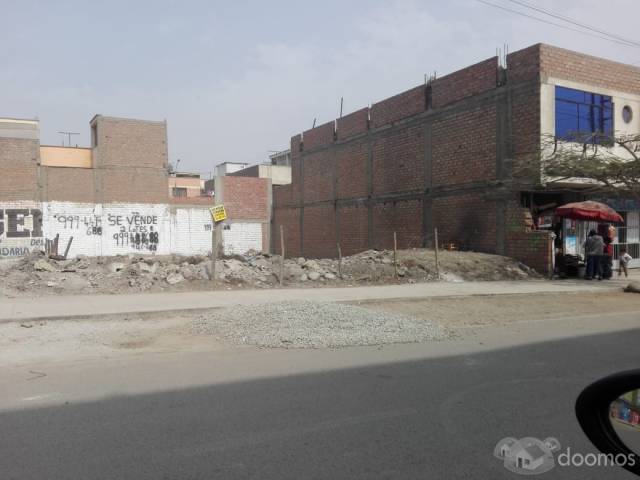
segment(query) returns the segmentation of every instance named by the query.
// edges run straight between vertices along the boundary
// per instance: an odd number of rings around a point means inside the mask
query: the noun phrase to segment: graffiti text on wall
[[[43,244],[42,233],[42,213],[40,209],[22,208],[10,208],[4,209],[0,208],[0,257],[12,257],[25,255],[31,252],[35,247],[39,247]]]
[[[113,235],[116,245],[120,247],[127,246],[139,250],[148,250],[153,252],[157,251],[159,241],[158,224],[158,215],[144,215],[137,212],[133,212],[128,215],[121,215],[109,214],[107,220],[109,226],[118,229]]]
[[[102,235],[102,218],[98,215],[71,215],[61,214],[55,216],[57,220],[62,226],[63,229],[78,230],[83,229],[86,233],[86,235]]]

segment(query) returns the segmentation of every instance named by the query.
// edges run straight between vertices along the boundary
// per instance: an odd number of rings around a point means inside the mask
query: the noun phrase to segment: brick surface
[[[56,167],[41,167],[44,195],[47,200],[78,202],[96,202],[94,177],[94,169],[78,168]],[[123,197],[118,200],[124,200]]]
[[[369,107],[364,108],[346,115],[337,120],[337,139],[342,140],[357,135],[362,134],[368,131],[369,123],[368,119],[369,117]]]
[[[327,146],[333,143],[334,141],[335,122],[331,121],[304,132],[303,135],[304,150],[312,150],[318,147]]]
[[[345,206],[338,208],[338,216],[339,230],[344,233],[339,238],[341,249],[343,255],[351,255],[368,249],[368,221],[367,206],[362,204],[355,204],[357,205]]]
[[[219,202],[224,204],[229,219],[234,221],[241,220],[255,220],[260,222],[270,222],[270,214],[268,202],[270,183],[269,179],[264,178],[246,177],[226,176],[221,178],[223,185],[223,192]]]
[[[272,251],[277,254],[281,252],[280,247],[281,243],[280,238],[280,226],[283,225],[283,230],[285,242],[285,257],[297,257],[301,255],[300,240],[301,242],[300,223],[300,208],[278,208],[274,213],[273,229],[272,234],[274,250]]]
[[[168,180],[167,165],[168,159],[166,139],[167,135],[166,123],[99,116],[94,119],[97,136],[97,144],[93,149],[93,163],[100,179],[96,183],[96,201],[108,202],[123,201],[150,203],[166,203],[168,196],[167,185]]]
[[[458,249],[479,251],[492,253],[496,251],[496,209],[495,202],[487,200],[482,194],[474,193],[447,196],[433,199],[433,226],[438,229],[439,240],[442,244],[453,243]]]
[[[15,200],[38,200],[37,164],[39,160],[39,144],[37,140],[11,138],[0,138],[0,200],[10,201]]]
[[[543,44],[540,47],[540,65],[542,74],[550,77],[554,77],[635,94],[640,94],[640,68],[638,67],[571,51]]]
[[[303,255],[313,257],[318,257],[335,258],[337,255],[337,242],[335,226],[335,209],[333,205],[318,205],[306,207],[304,211],[303,222],[304,235],[303,238]]]
[[[420,85],[382,101],[372,105],[370,113],[372,127],[375,128],[419,113],[425,111],[426,107],[426,90],[424,85]]]
[[[367,171],[368,151],[368,147],[366,139],[364,140],[351,142],[342,146],[337,146],[334,151],[335,155],[336,181],[337,198],[342,199],[357,197],[365,197],[368,193]]]
[[[469,182],[496,179],[496,108],[494,104],[489,106],[453,113],[434,123],[432,136],[433,148],[433,162],[432,173],[434,186],[440,186],[462,184]]]
[[[304,177],[303,182],[304,202],[314,202],[330,200],[334,197],[333,178],[332,174],[333,170],[334,157],[332,152],[324,151],[314,153],[305,153],[304,158]]]
[[[433,108],[438,108],[449,104],[481,93],[496,88],[497,82],[497,56],[478,63],[434,80],[431,84],[432,92],[432,104]]]
[[[399,248],[416,248],[421,247],[423,243],[422,228],[422,204],[420,200],[410,200],[406,201],[401,201],[389,202],[378,204],[373,207],[373,247],[379,249],[393,249],[393,233],[396,232],[397,244]]]
[[[424,186],[424,139],[422,125],[418,124],[408,127],[378,134],[373,141],[373,192],[377,194],[415,190]]]

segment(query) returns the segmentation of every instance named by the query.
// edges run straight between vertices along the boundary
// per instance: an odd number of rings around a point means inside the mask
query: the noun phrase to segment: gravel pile
[[[217,310],[194,321],[193,328],[195,332],[213,335],[222,340],[237,344],[244,344],[265,347],[300,348],[318,348],[399,343],[411,343],[445,339],[450,335],[446,330],[433,323],[398,314],[371,311],[354,305],[326,302],[292,301],[267,304],[240,306]]]

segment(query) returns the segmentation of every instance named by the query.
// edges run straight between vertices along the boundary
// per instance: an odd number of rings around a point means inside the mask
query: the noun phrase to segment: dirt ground
[[[233,346],[226,344],[214,335],[199,335],[191,326],[204,312],[195,312],[178,315],[149,314],[142,316],[116,316],[70,321],[46,321],[0,324],[0,366],[14,366],[49,361],[61,362],[82,359],[101,359],[149,353],[168,353],[186,351],[219,350],[256,347]],[[475,296],[463,297],[437,297],[421,300],[401,300],[356,302],[361,306],[374,311],[395,312],[430,321],[452,331],[458,339],[475,330],[487,327],[584,315],[595,315],[616,312],[640,312],[640,295],[624,293],[597,293]]]
[[[434,297],[422,300],[409,301],[403,300],[358,302],[359,305],[372,310],[399,313],[432,321],[453,329],[499,325],[536,320],[546,320],[571,316],[606,314],[616,312],[640,312],[640,295],[630,294],[622,292],[608,292],[606,293],[575,293],[520,295],[488,295],[461,297]]]
[[[35,253],[25,258],[0,261],[0,296],[39,296],[53,294],[102,294],[207,290],[212,288],[210,259],[203,256],[158,256],[80,257],[61,261],[48,258],[41,254]],[[323,259],[285,258],[282,285],[290,288],[413,283],[438,280],[434,251],[426,249],[398,250],[395,265],[392,250],[369,250],[341,259]],[[508,257],[474,252],[441,251],[439,257],[440,280],[452,282],[483,280],[522,280],[539,278],[538,274],[526,266]],[[280,286],[280,257],[266,254],[249,253],[221,259],[215,264],[218,288],[234,289],[251,288],[276,288]]]

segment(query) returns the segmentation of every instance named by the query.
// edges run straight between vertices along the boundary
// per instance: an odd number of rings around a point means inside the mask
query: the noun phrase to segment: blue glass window
[[[612,97],[563,87],[555,86],[555,127],[556,137],[563,140],[584,143],[610,143],[613,133],[613,106]]]

